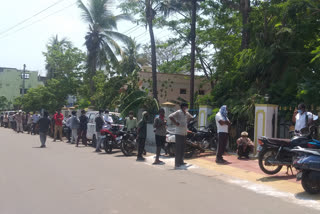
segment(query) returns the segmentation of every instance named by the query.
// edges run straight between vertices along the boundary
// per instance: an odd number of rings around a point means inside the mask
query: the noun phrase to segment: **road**
[[[58,141],[54,142],[49,138],[45,149],[40,148],[39,136],[33,136],[25,134],[18,134],[8,129],[0,128],[0,214],[85,214],[152,213],[156,214],[171,213],[177,214],[212,213],[222,214],[227,213],[245,214],[250,213],[318,213],[318,210],[295,204],[285,199],[260,194],[223,180],[224,175],[219,174],[208,176],[203,173],[196,173],[200,170],[196,167],[185,170],[174,170],[170,164],[163,166],[153,166],[148,163],[136,162],[134,157],[124,157],[120,151],[111,155],[94,153],[91,147],[78,147]]]

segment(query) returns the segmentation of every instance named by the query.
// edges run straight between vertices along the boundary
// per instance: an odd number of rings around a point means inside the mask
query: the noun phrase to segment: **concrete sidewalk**
[[[320,195],[310,195],[304,191],[301,185],[301,182],[296,181],[296,175],[297,171],[293,168],[293,176],[290,169],[287,175],[287,167],[283,167],[281,171],[274,175],[268,175],[263,172],[260,168],[257,159],[253,158],[249,160],[238,160],[236,154],[228,154],[224,155],[224,159],[230,163],[225,165],[220,165],[215,163],[215,151],[212,152],[202,153],[197,155],[190,159],[185,160],[188,164],[186,169],[192,167],[206,170],[201,173],[205,175],[211,172],[209,171],[237,179],[238,179],[240,183],[243,182],[244,184],[248,182],[266,187],[269,187],[278,191],[292,194],[304,198],[303,200],[314,200],[320,202]],[[173,158],[169,158],[166,156],[162,156],[162,160],[168,165],[173,166],[174,162]],[[146,148],[148,152],[154,153],[155,149],[155,146],[149,145]],[[150,164],[154,159],[154,154],[148,156]]]

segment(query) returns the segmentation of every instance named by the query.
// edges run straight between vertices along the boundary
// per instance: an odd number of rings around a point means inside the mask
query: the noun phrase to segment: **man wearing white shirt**
[[[179,169],[178,168],[182,165],[185,165],[184,158],[185,148],[187,133],[187,126],[189,121],[193,118],[188,111],[188,104],[183,102],[180,106],[181,109],[169,115],[169,118],[176,127],[175,130],[176,148],[175,153],[176,151],[175,158],[175,168]]]
[[[313,118],[313,114],[310,112],[306,112],[306,109],[305,104],[302,103],[298,105],[298,110],[295,110],[292,120],[294,124],[295,122],[295,132],[299,133],[303,129],[308,127],[312,122]]]
[[[215,117],[218,135],[218,144],[216,158],[216,163],[221,164],[227,163],[228,162],[224,160],[222,156],[224,154],[228,140],[228,134],[231,123],[228,118],[227,115],[228,114],[227,107],[226,105],[223,105],[218,112]]]
[[[103,117],[106,125],[106,127],[109,131],[110,130],[112,126],[111,126],[113,122],[113,120],[111,116],[109,114],[109,110],[105,110],[105,113]]]

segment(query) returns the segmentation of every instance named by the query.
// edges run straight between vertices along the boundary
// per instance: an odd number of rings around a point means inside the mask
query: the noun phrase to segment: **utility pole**
[[[26,66],[24,63],[23,68],[23,76],[22,74],[23,79],[22,92],[22,97],[24,97],[25,87],[25,70]]]

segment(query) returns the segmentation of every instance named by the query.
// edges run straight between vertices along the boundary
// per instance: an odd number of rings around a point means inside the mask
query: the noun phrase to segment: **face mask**
[[[107,114],[104,115],[109,116],[108,112]]]
[[[298,110],[298,113],[301,114],[302,114],[303,111],[302,110]]]

